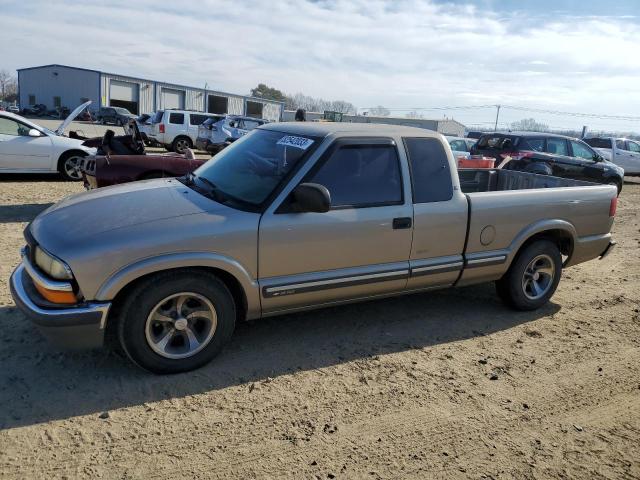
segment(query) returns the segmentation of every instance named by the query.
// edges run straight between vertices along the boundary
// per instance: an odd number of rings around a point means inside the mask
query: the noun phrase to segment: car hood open
[[[63,135],[66,129],[73,120],[88,106],[93,102],[90,100],[80,105],[70,113],[64,121],[60,125],[54,132],[58,135]]]

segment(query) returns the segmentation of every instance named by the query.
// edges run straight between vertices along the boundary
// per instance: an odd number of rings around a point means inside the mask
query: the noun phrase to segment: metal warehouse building
[[[51,110],[57,107],[67,107],[71,110],[88,99],[93,102],[92,108],[111,106],[123,107],[136,114],[149,113],[163,109],[185,109],[212,113],[245,115],[273,121],[280,121],[284,110],[284,103],[246,96],[126,76],[81,68],[54,64],[28,68],[17,70],[18,74],[19,102],[22,107],[38,104],[44,104]]]

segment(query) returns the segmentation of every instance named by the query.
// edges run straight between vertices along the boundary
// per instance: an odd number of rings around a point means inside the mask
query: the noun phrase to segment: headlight
[[[36,265],[44,272],[53,278],[60,280],[71,280],[73,277],[71,270],[65,263],[49,254],[39,247],[36,247],[34,256]]]

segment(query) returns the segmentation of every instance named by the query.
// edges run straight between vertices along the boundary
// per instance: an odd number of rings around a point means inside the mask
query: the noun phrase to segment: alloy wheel
[[[522,280],[522,288],[526,297],[531,300],[536,300],[542,297],[549,291],[553,284],[555,276],[555,267],[552,258],[544,253],[533,258],[527,266],[524,272]]]
[[[181,359],[193,356],[207,346],[213,337],[217,327],[217,315],[215,307],[205,296],[192,292],[181,292],[169,296],[158,302],[148,315],[145,326],[145,334],[148,345],[154,352],[163,357],[171,359]]]

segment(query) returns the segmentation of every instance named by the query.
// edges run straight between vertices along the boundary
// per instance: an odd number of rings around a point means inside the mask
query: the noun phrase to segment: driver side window
[[[325,186],[330,191],[332,208],[355,208],[401,204],[403,200],[399,160],[396,147],[391,145],[377,145],[345,145],[332,152],[330,157],[323,163],[318,171],[307,181]]]
[[[19,123],[11,119],[0,117],[0,134],[12,136],[24,136],[28,135],[29,130],[26,126]]]

